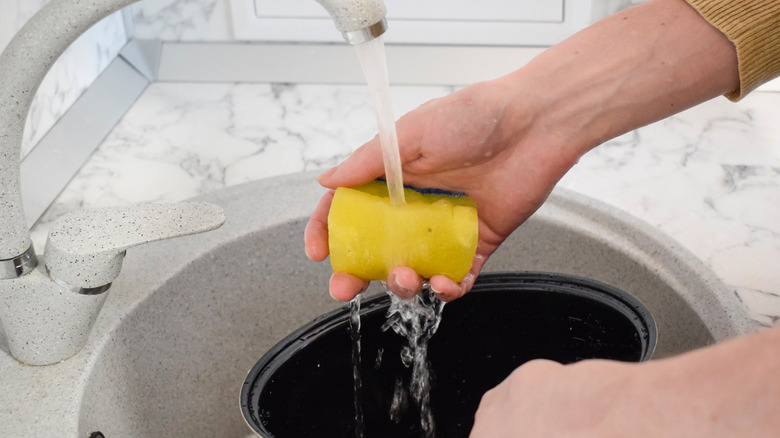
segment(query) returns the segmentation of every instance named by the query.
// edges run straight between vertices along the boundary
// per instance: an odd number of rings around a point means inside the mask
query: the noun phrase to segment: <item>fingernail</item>
[[[341,165],[341,164],[338,165],[333,167],[327,170],[321,174],[318,178],[318,180],[324,178],[329,178],[333,176],[338,170]]]
[[[401,284],[398,280],[398,278],[394,278],[393,283],[395,287],[396,291],[400,293],[406,297],[413,295],[413,291],[410,289]]]

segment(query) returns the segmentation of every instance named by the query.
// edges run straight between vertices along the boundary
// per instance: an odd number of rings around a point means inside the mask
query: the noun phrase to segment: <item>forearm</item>
[[[532,105],[537,115],[533,125],[536,132],[554,152],[571,155],[572,164],[582,154],[607,140],[738,88],[739,84],[736,55],[733,44],[719,31],[706,22],[697,12],[682,0],[653,0],[619,13],[593,25],[540,55],[525,67],[499,80],[521,94],[512,96],[513,105]],[[514,123],[510,109],[506,114],[506,123]]]
[[[780,404],[780,385],[777,374],[780,369],[780,325],[758,333],[729,341],[680,356],[649,363],[643,382],[647,391],[654,391],[657,395],[643,407],[658,413],[655,417],[659,423],[674,425],[681,431],[687,429],[688,433],[678,433],[677,436],[691,436],[695,433],[705,436],[772,436],[780,429],[780,419],[777,415],[777,409]]]

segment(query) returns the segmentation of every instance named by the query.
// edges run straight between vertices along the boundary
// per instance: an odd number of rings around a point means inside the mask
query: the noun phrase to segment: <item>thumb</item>
[[[384,167],[381,150],[378,138],[376,137],[352,153],[347,159],[337,166],[332,168],[320,175],[318,179],[319,183],[325,187],[334,189],[342,186],[351,187],[372,181],[384,175]]]

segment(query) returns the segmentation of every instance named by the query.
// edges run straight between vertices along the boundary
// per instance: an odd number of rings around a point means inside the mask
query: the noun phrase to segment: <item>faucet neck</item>
[[[378,22],[368,27],[359,30],[346,32],[342,32],[345,41],[351,45],[356,45],[365,43],[378,37],[385,33],[387,29],[387,24],[386,19],[383,18]]]
[[[23,209],[20,181],[21,148],[25,122],[35,94],[48,71],[66,48],[84,32],[104,17],[138,0],[106,0],[86,2],[75,0],[52,0],[30,19],[11,41],[0,56],[0,188],[0,223],[4,224],[0,230],[0,261],[14,260],[31,251],[32,245]]]

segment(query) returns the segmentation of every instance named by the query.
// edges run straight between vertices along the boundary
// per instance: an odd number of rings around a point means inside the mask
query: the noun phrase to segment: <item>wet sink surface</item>
[[[270,347],[301,325],[339,305],[327,295],[329,264],[309,262],[303,251],[303,229],[311,211],[322,192],[311,174],[298,174],[233,188],[201,198],[221,205],[229,215],[225,227],[215,232],[145,247],[128,254],[124,270],[111,293],[86,350],[72,360],[82,369],[81,387],[75,390],[79,408],[73,431],[66,430],[64,436],[86,437],[98,430],[107,438],[183,436],[194,437],[244,437],[251,434],[240,414],[239,395],[246,373]],[[735,297],[709,270],[679,245],[632,218],[599,203],[565,191],[557,191],[545,206],[510,238],[485,267],[489,271],[533,270],[574,274],[605,282],[632,294],[649,308],[656,320],[659,334],[655,357],[668,356],[756,329]]]

